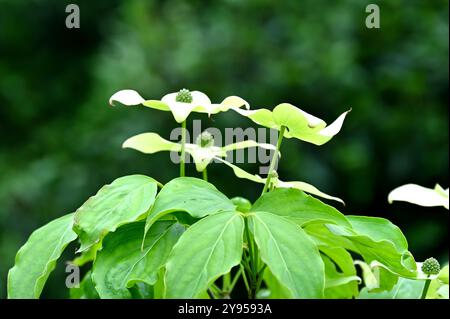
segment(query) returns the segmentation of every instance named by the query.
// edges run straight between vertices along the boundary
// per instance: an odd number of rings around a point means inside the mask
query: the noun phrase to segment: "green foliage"
[[[256,201],[252,207],[252,211],[264,211],[289,218],[299,225],[304,226],[310,223],[330,223],[345,226],[351,226],[343,214],[333,207],[325,204],[311,196],[307,195],[300,190],[294,189],[281,188],[265,194]]]
[[[195,218],[200,218],[210,214],[216,213],[220,211],[234,210],[235,206],[225,195],[220,192],[211,184],[199,179],[188,177],[181,177],[172,180],[163,187],[159,193],[152,208],[148,214],[145,229],[146,232],[155,221],[167,214],[174,212],[185,212]]]
[[[15,266],[9,271],[8,278],[8,298],[39,298],[39,297],[50,274],[55,267],[57,261],[66,246],[77,238],[76,234],[72,231],[73,221],[73,214],[68,214],[53,221],[33,232],[25,245],[23,245],[16,255]]]
[[[286,187],[274,188],[269,179],[278,179],[273,163],[277,160],[286,124],[292,136],[312,136],[310,125],[296,126],[288,119],[305,115],[305,121],[316,121],[293,106],[274,113],[274,123],[282,123],[278,141],[261,196],[253,205],[246,198],[236,197],[230,200],[212,184],[194,177],[178,177],[163,185],[144,175],[133,175],[122,177],[103,187],[73,214],[55,220],[35,232],[17,254],[16,264],[9,273],[9,298],[17,298],[38,297],[59,256],[67,245],[78,237],[81,254],[74,259],[74,265],[83,265],[92,262],[92,267],[84,277],[79,287],[70,289],[71,298],[194,298],[230,296],[238,279],[242,278],[249,298],[261,296],[292,298],[354,298],[359,296],[358,285],[361,281],[354,264],[361,265],[365,286],[360,297],[377,296],[406,296],[416,292],[418,286],[402,279],[420,280],[418,268],[408,248],[407,241],[399,228],[386,219],[361,216],[347,216],[298,189]],[[422,264],[422,271],[438,276],[437,261],[429,259]],[[140,148],[162,149],[160,143],[155,146],[147,137],[142,141],[132,142]],[[170,148],[183,152],[187,144],[183,138],[179,144],[171,143]],[[442,294],[441,287],[435,284],[429,295]],[[427,279],[422,296],[426,296],[431,279]],[[354,261],[350,252],[358,254],[364,261]],[[223,275],[223,288],[218,288],[215,282]],[[232,168],[243,175],[239,167],[226,162]],[[319,130],[324,130],[325,124],[318,121]],[[224,150],[237,148],[233,145],[224,146]],[[39,252],[39,262],[33,262]]]
[[[323,297],[325,281],[324,266],[317,248],[300,227],[282,217],[266,212],[258,211],[250,214],[251,228],[254,233],[255,241],[259,249],[262,261],[268,266],[272,273],[282,285],[286,287],[290,292],[289,297],[294,298],[319,298]]]
[[[224,1],[205,5],[200,2],[118,0],[76,1],[82,9],[82,27],[75,33],[54,25],[64,24],[64,7],[60,2],[2,0],[0,6],[0,36],[2,43],[0,54],[0,130],[2,138],[0,145],[0,297],[6,296],[6,272],[14,263],[14,255],[32,231],[48,221],[76,208],[102,185],[114,178],[139,172],[166,182],[176,175],[176,165],[166,165],[166,155],[147,157],[135,152],[117,152],[125,138],[151,129],[166,137],[172,125],[170,112],[159,116],[152,110],[141,111],[105,108],[108,96],[120,88],[134,87],[145,96],[161,97],[166,92],[174,92],[186,85],[201,88],[217,101],[232,93],[249,97],[254,105],[269,107],[282,101],[291,102],[301,101],[301,108],[331,123],[340,112],[352,107],[351,119],[335,140],[319,151],[311,145],[298,146],[289,140],[282,155],[290,160],[284,162],[279,171],[281,177],[312,182],[319,188],[346,200],[345,213],[364,213],[388,218],[401,226],[416,257],[421,260],[433,254],[441,261],[448,260],[448,217],[437,209],[422,209],[399,203],[391,206],[385,203],[386,194],[396,186],[413,181],[428,187],[435,184],[448,185],[448,42],[441,39],[448,39],[448,1],[383,1],[381,33],[363,28],[365,3],[358,1],[341,1],[330,6],[326,1],[294,1],[287,3],[252,1]],[[209,173],[220,190],[231,197],[239,195],[255,201],[261,191],[257,184],[241,179],[239,192],[235,180],[219,172],[223,167],[216,165],[209,168]],[[253,124],[234,114],[215,117],[213,125],[220,128]],[[63,273],[56,270],[42,297],[58,297],[65,293],[56,282],[64,282]],[[242,166],[247,171],[256,172],[255,164]],[[200,116],[206,126],[212,123],[205,114]]]
[[[165,298],[194,298],[199,296],[203,292],[221,275],[228,273],[232,267],[240,263],[242,254],[244,222],[242,216],[236,212],[233,211],[229,212],[223,212],[206,217],[189,228],[180,239],[174,248],[167,262],[165,280],[166,287]]]
[[[101,298],[131,298],[132,294],[128,288],[132,288],[135,284],[141,282],[150,285],[155,285],[158,279],[158,273],[160,269],[166,262],[172,248],[184,230],[182,226],[172,221],[158,221],[148,230],[145,242],[145,250],[141,251],[140,247],[145,223],[139,222],[128,224],[121,227],[115,232],[108,235],[103,241],[103,248],[98,254],[93,266],[92,277],[96,290]]]
[[[157,182],[153,179],[149,177],[141,175],[133,175],[119,178],[99,190],[97,194],[85,202],[75,213],[74,231],[78,234],[81,244],[79,251],[85,251],[98,242],[109,232],[113,231],[118,227],[122,225],[136,220],[144,216],[148,211],[154,202],[157,190]]]
[[[110,104],[139,105],[170,113],[184,129],[189,115],[211,115],[232,110],[257,124],[279,130],[279,140],[266,179],[222,160],[238,177],[264,184],[263,192],[253,205],[241,198],[231,200],[212,184],[192,177],[185,177],[184,162],[180,166],[180,178],[171,179],[166,169],[169,165],[151,165],[142,160],[140,167],[152,167],[159,180],[170,180],[157,194],[157,180],[143,175],[125,176],[104,187],[73,214],[54,221],[36,231],[18,252],[15,266],[10,270],[8,288],[11,298],[38,297],[56,261],[68,243],[78,238],[80,255],[75,256],[76,263],[92,267],[83,278],[80,288],[70,290],[73,298],[164,298],[230,297],[235,286],[226,283],[233,276],[244,284],[249,298],[260,296],[296,298],[353,298],[359,295],[384,293],[398,295],[411,283],[421,282],[420,267],[413,258],[403,233],[389,221],[381,218],[344,215],[336,209],[304,193],[340,201],[309,184],[297,181],[283,182],[277,176],[291,176],[300,167],[306,167],[305,174],[316,177],[311,152],[305,152],[307,166],[299,165],[295,147],[289,175],[284,170],[274,171],[283,137],[294,138],[322,146],[339,132],[347,113],[343,113],[330,125],[288,103],[279,104],[273,110],[261,109],[249,110],[249,104],[234,95],[214,104],[204,93],[197,91],[167,94],[160,99],[146,100],[133,90],[122,90],[111,96]],[[324,113],[347,103],[348,95],[359,109],[351,131],[364,137],[352,139],[347,147],[326,148],[342,167],[356,167],[356,172],[370,172],[373,164],[364,150],[367,140],[357,128],[367,126],[402,144],[406,138],[387,133],[397,112],[391,107],[428,98],[422,87],[441,93],[435,86],[417,85],[425,79],[408,73],[416,59],[405,58],[398,49],[395,35],[390,38],[393,57],[398,51],[402,62],[396,72],[390,72],[392,55],[380,57],[366,69],[352,68],[352,60],[370,60],[371,41],[363,41],[365,50],[349,50],[354,47],[353,37],[340,37],[338,30],[332,36],[336,41],[333,45],[317,50],[324,43],[323,36],[338,23],[344,35],[360,33],[331,13],[324,10],[325,28],[310,21],[314,35],[310,41],[297,41],[298,31],[303,39],[310,29],[297,24],[299,6],[276,9],[280,12],[263,29],[263,36],[277,42],[273,47],[283,47],[283,53],[293,58],[269,67],[281,52],[266,50],[267,42],[247,34],[242,42],[233,43],[234,53],[226,55],[212,53],[223,52],[223,40],[214,42],[219,34],[240,36],[248,25],[232,22],[225,10],[209,15],[190,4],[179,6],[168,3],[161,19],[154,19],[154,31],[138,27],[131,38],[123,29],[116,49],[107,46],[107,51],[133,56],[121,59],[107,55],[98,72],[108,79],[119,79],[114,74],[125,70],[123,80],[106,81],[91,103],[102,103],[105,93],[134,82],[140,88],[172,86],[194,77],[207,79],[205,84],[216,97],[223,89],[215,80],[226,77],[225,83],[249,83],[246,89],[260,92],[257,101],[263,105],[274,104],[279,97],[262,87],[277,88],[283,97],[300,98],[302,92],[296,92],[299,84],[308,88],[302,102],[326,106]],[[97,114],[95,109],[86,107],[78,116],[79,122],[104,136],[93,141],[78,128],[66,133],[68,137],[77,136],[81,141],[71,149],[71,155],[98,144],[118,145],[118,141],[103,143],[118,131],[124,134],[137,134],[129,130],[146,127],[149,123],[139,115],[135,115],[137,126],[124,122],[122,131]],[[180,143],[168,143],[155,133],[143,133],[123,144],[147,153],[169,150],[192,153],[198,171],[204,171],[212,158],[220,157],[224,150],[210,149],[205,159],[182,138]],[[146,22],[153,3],[133,1],[123,6],[125,18],[138,26]],[[424,123],[424,136],[432,130],[442,133],[442,120],[422,108],[417,122]],[[362,185],[367,189],[352,198],[358,201],[366,200],[372,175],[345,180],[349,193]],[[180,12],[196,12],[215,27],[208,35],[192,21],[179,21]],[[445,296],[445,275],[438,274],[426,297]],[[380,94],[393,88],[398,90],[387,110],[374,108]],[[184,63],[152,64],[155,70],[146,64],[158,55],[170,58],[179,54],[185,56]],[[229,8],[239,7],[243,11],[229,10],[237,18],[249,18],[247,12],[260,5],[250,1],[248,5],[228,4]],[[161,39],[172,33],[179,48],[161,46]],[[427,74],[437,74],[438,82],[442,83],[440,71],[442,63],[426,66]],[[357,284],[360,280],[354,263],[362,265],[365,288],[359,292]],[[235,181],[222,174],[233,190],[247,197],[246,187],[235,187]],[[111,148],[105,147],[107,151],[93,157],[102,159],[97,166],[110,161]],[[256,72],[237,67],[233,72],[229,64],[255,65]],[[311,58],[315,63],[298,62],[297,53]],[[203,68],[204,60],[203,51],[212,57],[211,64]],[[429,48],[446,51],[439,40]],[[147,75],[142,76],[142,69],[152,69],[151,81]],[[254,52],[268,52],[255,62]],[[224,69],[240,81],[229,81]],[[339,58],[331,64],[330,52],[334,52]],[[377,74],[370,66],[384,64]],[[50,156],[49,163],[60,163],[61,159]],[[355,9],[354,5],[345,4],[337,8]],[[44,175],[47,171],[38,166],[35,171]],[[203,46],[201,39],[209,39],[211,45]],[[158,119],[150,123],[162,130]],[[45,175],[50,181],[57,169]],[[321,159],[315,167],[328,166]],[[247,146],[263,147],[246,140]],[[221,275],[224,283],[222,288],[217,287]],[[178,23],[166,23],[163,18],[172,19]],[[136,170],[139,165],[123,165]],[[118,60],[126,61],[125,65],[116,65]],[[355,254],[364,261],[353,261]],[[429,55],[428,50],[421,50],[424,57]],[[179,74],[190,74],[190,78],[182,78]],[[147,49],[145,55],[140,50],[141,45]],[[40,255],[35,264],[36,248]],[[386,146],[385,139],[376,144]],[[322,78],[317,69],[328,76]],[[275,80],[285,76],[286,82]],[[426,11],[435,12],[424,4]],[[238,88],[225,86],[228,91]],[[306,10],[312,6],[305,1]],[[368,98],[372,87],[375,92]]]

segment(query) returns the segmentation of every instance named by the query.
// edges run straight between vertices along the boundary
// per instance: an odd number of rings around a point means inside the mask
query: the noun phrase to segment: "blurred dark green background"
[[[365,6],[373,1],[238,1],[119,1],[115,0],[75,1],[81,9],[81,29],[69,29],[65,27],[67,1],[0,0],[0,297],[6,297],[6,272],[14,264],[14,255],[33,230],[56,217],[72,212],[103,185],[122,175],[143,172],[165,183],[178,174],[178,167],[170,162],[168,153],[149,156],[121,148],[121,142],[136,133],[155,131],[168,138],[174,123],[170,114],[142,108],[110,108],[107,101],[115,91],[126,88],[137,89],[145,98],[156,98],[184,87],[203,91],[217,102],[229,95],[239,95],[248,100],[253,108],[272,107],[281,102],[290,102],[313,114],[330,122],[349,107],[353,108],[341,132],[329,143],[320,147],[287,139],[282,145],[283,157],[279,172],[281,179],[304,180],[346,201],[345,213],[387,217],[401,227],[410,243],[410,248],[418,261],[433,255],[443,261],[448,260],[448,212],[443,208],[430,209],[399,203],[387,204],[387,192],[400,185],[411,182],[432,188],[436,182],[448,188],[449,138],[448,75],[448,1],[405,0],[401,1],[374,1],[381,7],[381,29],[366,29]],[[209,169],[210,178],[228,197],[239,195],[255,200],[263,186],[236,180],[224,166],[216,164]],[[250,127],[253,123],[231,112],[210,118],[202,117],[204,127]],[[61,262],[44,292],[43,297],[67,297],[64,285],[64,268]],[[257,174],[257,164],[242,166]],[[76,248],[70,246],[65,261]]]

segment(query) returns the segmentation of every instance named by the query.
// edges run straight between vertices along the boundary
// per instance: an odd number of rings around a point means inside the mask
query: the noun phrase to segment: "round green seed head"
[[[421,268],[422,268],[423,273],[424,273],[427,275],[435,275],[439,274],[440,270],[440,265],[438,261],[434,258],[431,257],[431,258],[426,259],[423,263]]]
[[[189,90],[185,89],[181,89],[176,96],[176,100],[177,102],[190,103],[193,101],[192,95]]]
[[[203,148],[210,147],[214,145],[214,140],[213,135],[208,132],[209,131],[205,131],[203,132],[197,136],[196,140],[196,144]]]

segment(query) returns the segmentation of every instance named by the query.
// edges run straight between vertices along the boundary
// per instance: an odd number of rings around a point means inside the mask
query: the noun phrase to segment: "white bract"
[[[193,157],[197,171],[202,172],[212,160],[222,157],[226,157],[228,151],[250,148],[251,147],[259,147],[270,150],[275,150],[274,145],[263,143],[258,143],[252,140],[247,140],[220,147],[212,145],[205,147],[197,144],[185,143],[185,151]],[[139,151],[143,153],[150,154],[162,151],[166,151],[181,152],[181,144],[169,141],[154,133],[142,133],[126,140],[123,144],[123,148],[131,148]]]
[[[286,127],[284,137],[289,138],[295,138],[317,145],[323,145],[339,132],[342,126],[346,116],[350,110],[341,114],[332,124],[328,125],[322,120],[288,103],[283,103],[278,105],[271,111],[266,109],[248,110],[244,110],[237,108],[232,108],[238,113],[250,119],[257,124],[273,129],[281,130],[281,127]]]
[[[205,113],[209,115],[224,112],[230,109],[238,109],[242,107],[249,109],[249,104],[241,98],[236,96],[230,96],[226,98],[219,104],[212,103],[207,95],[199,91],[193,91],[189,92],[192,98],[192,102],[181,102],[177,101],[177,95],[181,92],[169,93],[162,97],[161,100],[146,100],[136,91],[127,89],[119,91],[112,95],[109,101],[110,105],[114,105],[116,102],[128,106],[133,106],[141,104],[144,106],[159,110],[171,112],[176,122],[180,123],[184,122],[191,112]]]
[[[296,181],[282,181],[277,178],[272,178],[271,183],[274,188],[293,188],[327,199],[337,201],[343,204],[345,204],[343,200],[337,197],[332,196],[325,193],[321,191],[312,185],[304,182]],[[220,161],[230,167],[233,171],[235,175],[239,178],[250,180],[257,183],[265,184],[268,178],[263,178],[257,174],[253,174],[249,173],[235,165],[232,164],[219,158],[216,160]]]
[[[434,189],[428,188],[414,184],[407,184],[397,188],[393,190],[389,193],[388,198],[389,203],[392,203],[394,201],[402,201],[426,207],[442,206],[449,210],[449,190],[448,188],[444,190],[441,186],[437,184]]]

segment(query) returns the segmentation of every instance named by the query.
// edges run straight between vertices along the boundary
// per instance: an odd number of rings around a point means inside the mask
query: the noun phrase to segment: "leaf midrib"
[[[292,283],[296,282],[292,279],[292,275],[288,268],[285,260],[277,243],[270,230],[261,218],[256,214],[252,215],[260,221],[260,222],[266,229],[272,239],[273,243],[274,242],[278,252],[283,262],[285,270],[288,274]],[[288,288],[288,289],[292,292],[291,288]]]
[[[221,239],[223,234],[225,231],[229,226],[229,225],[233,219],[239,216],[239,215],[236,214],[231,217],[224,226],[217,239],[211,249],[207,259],[205,263],[205,267],[203,268],[204,270],[199,274],[205,274],[205,271],[214,251],[216,247]],[[195,291],[196,291],[198,287],[201,276],[197,276],[197,279],[195,285],[195,289],[192,290]],[[191,297],[193,297],[192,294]],[[207,276],[207,271],[206,274]]]

